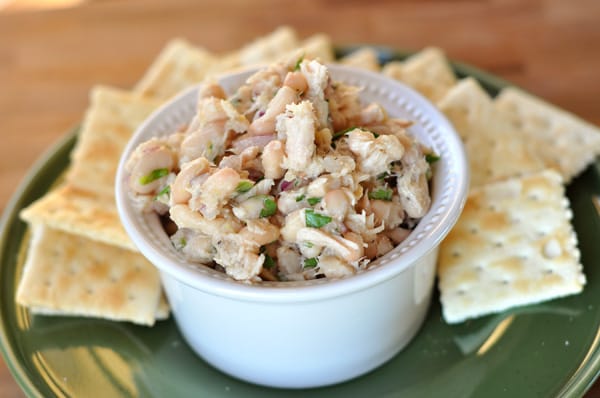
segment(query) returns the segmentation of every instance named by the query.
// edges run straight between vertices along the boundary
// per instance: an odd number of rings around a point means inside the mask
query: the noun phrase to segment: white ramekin
[[[409,131],[440,155],[434,171],[431,208],[408,238],[384,257],[374,262],[368,270],[342,280],[323,279],[301,282],[267,282],[253,285],[236,282],[222,273],[186,261],[173,248],[156,215],[139,213],[129,196],[124,163],[136,146],[152,137],[167,135],[191,120],[196,108],[197,87],[190,88],[157,110],[138,128],[123,154],[116,179],[116,199],[122,223],[139,250],[158,268],[177,325],[191,348],[213,366],[237,378],[263,385],[288,388],[318,387],[345,381],[373,370],[397,354],[417,333],[427,313],[433,289],[438,246],[457,220],[464,204],[468,187],[468,170],[465,153],[459,138],[451,125],[435,107],[412,89],[378,74],[339,65],[329,65],[332,79],[362,87],[361,98],[365,103],[375,101],[384,106],[390,116],[404,118],[416,122]],[[229,94],[253,72],[247,71],[222,77],[220,82]]]

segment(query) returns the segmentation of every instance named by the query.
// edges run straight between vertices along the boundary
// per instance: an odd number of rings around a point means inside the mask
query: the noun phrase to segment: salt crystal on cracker
[[[538,153],[547,167],[553,168],[560,172],[567,183],[574,177],[581,173],[600,153],[600,128],[584,121],[578,117],[525,92],[513,87],[507,87],[501,91],[494,101],[495,108],[508,117],[514,125],[523,132],[523,138],[529,142],[532,147],[538,148]]]
[[[502,114],[495,109],[491,98],[484,90],[475,79],[469,77],[462,80],[448,91],[444,97],[437,103],[438,107],[447,117],[460,135],[466,150],[471,173],[471,186],[475,187],[493,181],[508,177],[515,176],[544,169],[544,164],[538,155],[539,149],[528,145],[521,132]]]
[[[141,97],[131,92],[104,86],[93,87],[90,97],[90,105],[86,113],[78,139],[77,143],[71,155],[71,165],[66,177],[68,182],[79,188],[102,195],[114,197],[114,181],[119,160],[123,150],[134,131],[150,114],[160,103],[157,101]]]
[[[339,61],[339,63],[349,66],[370,70],[375,72],[379,72],[381,68],[380,67],[378,59],[378,55],[375,49],[368,47],[364,47],[358,49],[343,57]]]
[[[16,302],[29,308],[35,313],[103,318],[112,320],[127,321],[150,326],[154,324],[157,315],[164,318],[168,313],[161,301],[161,289],[158,271],[141,254],[90,240],[84,237],[69,234],[40,225],[32,225],[32,236],[22,277],[17,290]]]
[[[184,39],[179,38],[169,41],[135,87],[134,91],[142,95],[154,98],[163,99],[168,99],[182,90],[194,84],[201,82],[207,75],[217,64],[218,58],[207,50],[194,46]]]
[[[73,234],[127,249],[138,251],[121,224],[113,197],[105,197],[79,189],[69,185],[64,185],[48,193],[21,211],[21,218],[31,224],[41,224]]]
[[[554,170],[545,170],[530,175],[485,185],[471,191],[460,219],[440,247],[438,274],[443,316],[448,323],[457,323],[466,319],[503,311],[512,307],[531,304],[581,292],[585,283],[576,236],[570,223],[572,213],[564,193],[563,178]]]
[[[382,69],[382,73],[387,76],[401,81],[410,86],[435,103],[445,95],[448,90],[456,84],[456,77],[443,51],[438,48],[433,47],[429,47],[409,57],[404,61],[393,61],[386,64]]]

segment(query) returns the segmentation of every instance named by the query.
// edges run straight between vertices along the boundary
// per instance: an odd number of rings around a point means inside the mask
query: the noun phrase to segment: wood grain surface
[[[336,44],[374,43],[404,49],[418,49],[431,44],[443,48],[450,58],[468,63],[498,75],[600,126],[600,0],[527,0],[462,0],[394,1],[390,0],[346,1],[207,0],[200,2],[139,0],[135,1],[101,1],[85,3],[77,7],[52,11],[0,12],[0,124],[3,142],[0,146],[0,209],[4,209],[19,182],[33,163],[47,148],[81,120],[90,88],[99,83],[128,88],[134,84],[168,39],[180,35],[214,52],[230,51],[284,23],[294,27],[302,37],[318,32],[328,33]],[[0,397],[23,397],[22,393],[3,362],[0,358]],[[588,397],[600,397],[600,387],[597,383],[588,393]]]

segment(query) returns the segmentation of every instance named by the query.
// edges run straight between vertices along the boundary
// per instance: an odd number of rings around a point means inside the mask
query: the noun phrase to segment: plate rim
[[[33,183],[51,162],[55,161],[64,154],[69,159],[70,148],[76,143],[81,126],[77,125],[71,128],[42,153],[28,170],[9,199],[0,219],[0,277],[3,273],[4,257],[6,249],[7,238],[13,226],[23,223],[18,217],[18,212],[27,205],[25,195],[33,189]],[[39,383],[35,383],[24,364],[17,356],[17,347],[11,346],[9,337],[10,327],[3,309],[8,303],[1,303],[0,308],[0,351],[8,369],[19,386],[28,397],[48,397],[43,393],[48,393],[56,396],[54,391],[46,385],[47,391],[41,391]],[[593,385],[600,375],[600,323],[596,335],[589,348],[588,352],[572,376],[563,386],[556,397],[583,396]],[[458,79],[468,76],[474,77],[488,92],[493,91],[494,95],[505,86],[519,87],[515,84],[469,64],[453,59],[448,60]],[[336,60],[358,48],[367,47],[375,49],[381,61],[385,62],[404,59],[420,50],[396,49],[391,47],[364,43],[366,44],[338,45],[334,46]],[[600,161],[596,160],[596,167],[600,167]],[[15,305],[14,300],[10,305]]]

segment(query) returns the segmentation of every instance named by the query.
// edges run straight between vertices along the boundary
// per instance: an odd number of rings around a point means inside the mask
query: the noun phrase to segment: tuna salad
[[[173,245],[186,260],[211,267],[242,281],[291,281],[350,276],[368,267],[371,261],[386,254],[405,239],[430,207],[429,181],[436,156],[409,133],[410,121],[388,117],[386,110],[376,103],[363,104],[360,99],[360,88],[333,81],[326,66],[314,60],[299,59],[270,65],[254,74],[229,97],[216,82],[206,82],[199,87],[196,115],[190,123],[168,136],[151,139],[138,146],[126,163],[131,194],[144,210],[160,213]]]

